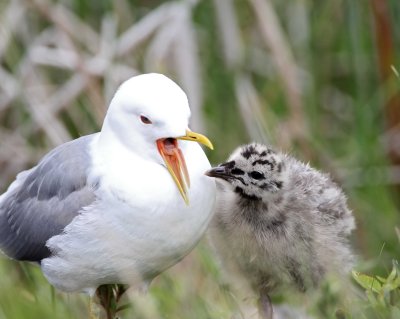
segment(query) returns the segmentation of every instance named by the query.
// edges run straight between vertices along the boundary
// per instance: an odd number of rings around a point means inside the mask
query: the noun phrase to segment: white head
[[[145,74],[133,77],[121,84],[111,102],[104,123],[103,128],[113,132],[114,135],[127,147],[131,150],[136,150],[143,152],[151,151],[152,149],[144,146],[150,144],[155,145],[156,140],[167,137],[176,137],[185,135],[188,128],[190,113],[187,96],[181,88],[174,82],[165,76],[160,74]]]
[[[152,73],[133,77],[123,83],[116,92],[110,104],[101,132],[101,137],[110,144],[118,143],[128,150],[148,160],[160,163],[165,163],[183,196],[186,201],[186,188],[190,185],[184,158],[179,148],[177,139],[196,141],[212,147],[210,141],[204,136],[190,131],[188,126],[190,115],[190,110],[187,97],[183,90],[174,82],[164,75]]]

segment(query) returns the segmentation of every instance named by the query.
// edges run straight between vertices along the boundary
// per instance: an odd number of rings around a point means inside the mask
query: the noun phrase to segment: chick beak
[[[188,190],[190,186],[190,180],[189,175],[186,164],[185,159],[181,150],[178,146],[178,142],[177,139],[191,141],[195,141],[203,144],[213,150],[213,146],[209,139],[203,135],[187,130],[185,135],[180,137],[174,138],[166,138],[158,139],[156,142],[158,150],[164,161],[168,170],[177,186],[186,204],[189,205]]]
[[[232,176],[229,172],[226,166],[222,165],[215,167],[205,172],[205,176],[206,175],[210,177],[218,178],[226,180],[228,180],[232,178]]]

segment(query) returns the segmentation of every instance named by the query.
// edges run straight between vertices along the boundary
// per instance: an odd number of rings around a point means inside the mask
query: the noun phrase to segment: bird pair
[[[180,260],[193,249],[206,230],[212,218],[211,236],[225,263],[235,264],[248,279],[254,289],[261,293],[261,312],[268,318],[273,315],[268,295],[275,287],[292,284],[302,291],[319,283],[324,274],[351,262],[351,254],[345,239],[354,223],[341,190],[329,178],[288,156],[273,151],[265,146],[254,144],[239,148],[226,163],[212,169],[198,142],[212,148],[212,143],[204,136],[188,129],[190,111],[186,95],[173,81],[159,74],[148,74],[131,78],[121,85],[111,102],[101,132],[80,138],[59,146],[49,153],[32,169],[21,172],[0,199],[0,249],[11,258],[39,263],[43,273],[51,284],[63,291],[86,291],[93,294],[97,287],[105,284],[126,283],[133,285],[148,285],[154,277]],[[211,177],[218,179],[217,202],[215,206],[215,182]]]

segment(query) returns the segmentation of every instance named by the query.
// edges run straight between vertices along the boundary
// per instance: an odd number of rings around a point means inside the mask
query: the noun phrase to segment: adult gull
[[[215,182],[203,173],[211,167],[208,160],[197,141],[212,148],[210,141],[203,135],[190,131],[188,124],[190,113],[187,97],[180,87],[171,80],[161,74],[144,74],[129,79],[120,86],[111,102],[102,127],[101,132],[82,137],[57,147],[50,152],[32,169],[21,172],[0,199],[0,249],[11,258],[39,263],[44,275],[51,284],[62,291],[93,291],[101,285],[118,283],[140,285],[148,283],[161,272],[176,263],[192,250],[203,234],[210,220],[215,197]]]

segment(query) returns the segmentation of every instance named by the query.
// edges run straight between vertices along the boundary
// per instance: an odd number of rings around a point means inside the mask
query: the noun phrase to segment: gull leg
[[[273,319],[273,309],[271,301],[268,294],[265,292],[261,291],[260,293],[260,297],[258,303],[258,309],[260,317],[260,318],[265,319]]]
[[[115,307],[116,305],[114,301],[113,291],[112,286],[114,285],[102,285],[98,287],[96,291],[96,295],[98,298],[99,303],[103,309],[105,313],[107,319],[114,319],[115,317]]]
[[[107,284],[109,285],[104,285],[97,287],[96,294],[99,300],[99,302],[105,312],[106,318],[109,319],[116,319],[116,314],[123,308],[118,306],[120,299],[127,289],[127,287],[123,285],[119,284]]]

